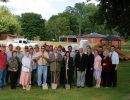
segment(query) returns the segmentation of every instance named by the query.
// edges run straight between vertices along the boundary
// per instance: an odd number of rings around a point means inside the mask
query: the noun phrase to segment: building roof
[[[97,33],[89,33],[91,34],[87,34],[80,36],[77,37],[81,38],[103,38],[107,36]]]
[[[110,35],[101,39],[103,41],[121,41],[121,37],[117,35]]]
[[[13,37],[17,37],[17,35],[11,34],[7,34],[8,36]]]
[[[77,36],[75,35],[71,35],[67,36],[63,36],[62,38],[77,38]]]

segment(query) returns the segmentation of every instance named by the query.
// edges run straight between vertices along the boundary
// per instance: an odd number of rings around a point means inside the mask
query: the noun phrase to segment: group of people
[[[74,51],[72,50],[72,46],[68,46],[68,50],[66,52],[65,48],[60,45],[58,46],[49,45],[45,44],[41,46],[36,45],[35,47],[29,46],[25,46],[23,50],[22,51],[20,46],[17,46],[15,49],[12,44],[10,44],[7,51],[6,45],[1,47],[0,56],[0,90],[4,88],[7,84],[10,84],[11,88],[12,89],[16,89],[17,85],[20,84],[24,90],[30,90],[32,84],[41,87],[47,87],[52,84],[57,84],[57,88],[58,87],[62,85],[65,86],[65,84],[69,84],[70,86],[75,85],[79,88],[84,88],[85,86],[89,87],[93,87],[95,83],[96,88],[105,87],[116,87],[117,85],[117,70],[119,62],[119,58],[118,53],[114,50],[116,50],[115,46],[111,46],[111,50],[106,49],[104,50],[100,45],[97,49],[93,50],[92,50],[91,46],[87,46],[85,51],[84,53],[83,47],[79,47],[79,50]],[[95,82],[94,81],[95,78]]]

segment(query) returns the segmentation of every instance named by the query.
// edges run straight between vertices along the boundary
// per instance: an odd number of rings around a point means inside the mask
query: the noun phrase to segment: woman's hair
[[[103,53],[104,56],[106,52],[107,53],[108,53],[109,56],[109,50],[107,49],[105,49]]]
[[[91,46],[89,45],[85,47],[88,48],[92,50]]]
[[[96,48],[94,51],[95,52],[96,50],[99,55],[99,52]]]
[[[68,55],[66,54],[69,53],[69,58],[70,56],[70,52],[68,51],[66,51],[64,56]]]

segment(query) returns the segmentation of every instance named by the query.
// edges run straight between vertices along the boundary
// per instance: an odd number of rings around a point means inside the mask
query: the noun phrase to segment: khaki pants
[[[51,70],[51,83],[54,83],[55,82],[59,87],[60,83],[60,71],[56,71],[55,75],[53,70],[52,72]],[[54,78],[54,74],[55,76],[55,81]]]

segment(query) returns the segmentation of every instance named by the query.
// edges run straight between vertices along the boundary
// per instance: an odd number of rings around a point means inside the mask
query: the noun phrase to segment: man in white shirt
[[[112,87],[116,87],[117,85],[117,69],[119,62],[119,56],[117,52],[114,50],[116,49],[115,46],[111,46],[111,51],[110,55],[112,63],[111,70],[111,83]]]

